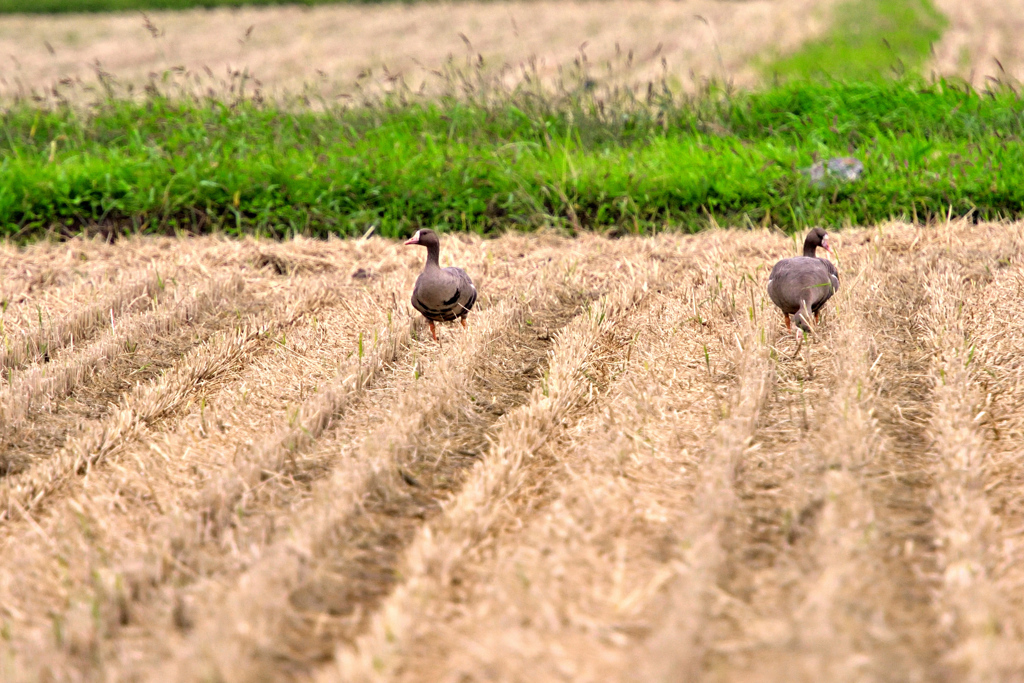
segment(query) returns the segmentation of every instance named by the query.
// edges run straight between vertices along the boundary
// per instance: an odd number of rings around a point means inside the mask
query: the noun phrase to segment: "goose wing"
[[[838,273],[830,262],[821,259],[808,257],[795,257],[780,261],[774,266],[770,275],[767,288],[770,299],[785,313],[791,315],[798,312],[803,304],[810,306],[812,311],[818,310],[832,295],[838,287]]]
[[[461,268],[450,268],[425,270],[417,279],[412,296],[413,307],[431,321],[451,321],[468,314],[476,299],[476,291],[470,278]]]

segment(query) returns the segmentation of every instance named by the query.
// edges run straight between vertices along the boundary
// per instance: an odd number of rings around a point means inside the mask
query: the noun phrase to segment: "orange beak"
[[[419,244],[418,237],[414,236],[408,240],[403,244],[407,245],[414,245]]]

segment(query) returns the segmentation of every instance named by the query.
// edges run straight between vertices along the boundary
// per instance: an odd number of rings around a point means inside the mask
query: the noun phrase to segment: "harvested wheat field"
[[[606,79],[605,65],[613,61],[615,79],[641,83],[661,76],[666,68],[681,86],[692,90],[703,78],[727,78],[747,86],[760,80],[753,60],[770,50],[790,52],[826,31],[835,0],[752,0],[736,4],[705,0],[600,1],[516,0],[509,2],[479,2],[255,8],[153,12],[146,18],[137,13],[5,17],[0,25],[0,54],[10,55],[0,81],[0,97],[41,91],[60,82],[80,81],[95,87],[97,70],[112,75],[124,84],[141,85],[171,68],[190,75],[180,81],[189,90],[220,92],[238,81],[228,74],[245,69],[269,94],[309,91],[330,97],[355,94],[356,84],[381,84],[399,76],[413,89],[437,87],[438,79],[431,74],[453,57],[461,68],[467,59],[490,75],[510,66],[512,79],[528,62],[544,80],[552,80],[583,53],[595,64],[594,77]]]
[[[970,2],[955,0],[936,0],[935,4],[949,19],[950,25],[934,48],[932,67],[940,74],[960,76],[979,86],[986,85],[992,78],[1018,85],[1024,78],[1024,52],[1019,39],[1024,26],[1024,0],[974,0]]]
[[[588,235],[572,240],[550,234],[444,238],[442,261],[466,267],[481,292],[468,329],[443,325],[436,345],[407,301],[424,253],[383,239],[265,242],[258,240],[126,238],[113,245],[80,239],[0,252],[6,342],[0,391],[4,472],[0,490],[0,674],[3,681],[630,681],[856,681],[1017,680],[1024,674],[1022,447],[1024,443],[1024,321],[1018,301],[1024,281],[1024,224],[951,224],[921,227],[896,223],[834,234],[843,281],[814,336],[798,344],[764,294],[770,264],[796,251],[795,240],[769,231],[725,231],[614,240]]]

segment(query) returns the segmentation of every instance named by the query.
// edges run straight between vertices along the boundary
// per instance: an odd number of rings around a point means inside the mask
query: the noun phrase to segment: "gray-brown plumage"
[[[455,267],[440,268],[439,257],[440,246],[438,237],[434,231],[427,229],[420,229],[404,244],[425,246],[427,250],[427,259],[423,270],[417,278],[412,295],[412,306],[427,319],[433,339],[437,341],[435,322],[452,321],[459,319],[464,327],[466,317],[476,301],[477,293],[470,277],[463,269]]]
[[[819,246],[830,252],[827,233],[822,228],[814,228],[805,238],[803,256],[784,259],[775,264],[769,277],[767,288],[770,299],[782,310],[788,330],[790,326],[790,315],[801,330],[810,331],[809,316],[813,314],[816,322],[820,310],[839,287],[839,274],[837,268],[829,260],[815,256]]]

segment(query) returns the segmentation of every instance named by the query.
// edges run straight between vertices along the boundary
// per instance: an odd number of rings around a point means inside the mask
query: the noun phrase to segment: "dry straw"
[[[334,637],[358,629],[361,614],[372,607],[379,590],[389,587],[386,553],[361,570],[359,548],[379,537],[390,545],[404,533],[402,516],[430,514],[431,504],[416,500],[442,495],[460,476],[458,466],[442,465],[432,452],[440,440],[445,448],[465,453],[480,448],[486,425],[497,416],[479,413],[478,402],[510,378],[480,379],[481,374],[509,372],[499,348],[512,357],[531,344],[522,335],[534,336],[548,305],[574,306],[571,295],[563,305],[558,302],[576,286],[572,277],[561,284],[553,301],[547,301],[553,292],[543,290],[566,269],[562,259],[545,264],[526,287],[515,288],[515,299],[496,302],[473,316],[469,331],[440,348],[425,339],[410,346],[408,323],[396,321],[398,337],[393,329],[377,342],[388,356],[388,364],[400,361],[401,371],[415,378],[389,403],[388,412],[403,416],[398,422],[390,420],[355,449],[351,458],[337,462],[332,476],[313,491],[316,504],[293,520],[294,528],[287,540],[267,549],[257,565],[241,576],[237,589],[221,596],[201,618],[194,635],[175,664],[178,677],[205,672],[244,680],[257,676],[270,658],[307,663],[330,653]],[[323,589],[336,617],[323,613],[303,614],[301,595],[311,592],[318,582],[304,577],[341,572],[352,584],[340,591],[329,580]],[[358,393],[360,385],[348,368],[338,376],[351,393]],[[357,534],[359,517],[384,513],[389,514]],[[360,572],[381,576],[359,590]],[[408,492],[411,480],[420,489],[411,501]],[[291,454],[313,445],[305,438]],[[373,390],[372,375],[364,375],[363,385]],[[366,364],[383,370],[378,359]],[[387,351],[396,345],[401,354]]]
[[[549,234],[448,238],[445,256],[470,269],[485,294],[468,330],[443,328],[441,346],[424,342],[404,300],[423,258],[386,241],[255,243],[181,242],[210,276],[210,302],[235,272],[245,283],[237,320],[202,326],[177,362],[127,390],[116,404],[83,419],[83,429],[3,483],[6,520],[0,527],[0,673],[9,680],[263,678],[450,680],[483,672],[496,678],[619,680],[676,672],[763,680],[884,678],[988,680],[1015,676],[1022,628],[1018,451],[1024,428],[1017,293],[1021,277],[1020,226],[959,224],[923,227],[895,224],[837,234],[844,279],[815,334],[798,346],[763,292],[768,265],[797,249],[786,237],[763,230],[611,240],[585,235],[571,242]],[[206,288],[190,288],[126,315],[117,324],[142,333],[203,300]],[[112,337],[102,328],[89,344],[68,345],[51,367],[101,364]],[[65,397],[53,389],[40,403],[60,419],[99,376],[83,371]]]
[[[81,343],[88,340],[99,331],[113,327],[116,318],[142,310],[156,303],[165,291],[163,277],[157,272],[151,272],[138,280],[118,287],[115,293],[107,299],[56,321],[44,320],[42,312],[39,313],[39,327],[31,332],[24,332],[12,338],[4,337],[4,347],[0,349],[0,368],[6,375],[10,371],[44,359],[49,360],[50,356],[67,345],[76,342]]]
[[[576,319],[561,332],[551,357],[543,385],[534,390],[529,403],[505,418],[486,459],[477,465],[457,498],[445,510],[438,522],[424,527],[407,551],[402,574],[405,580],[384,603],[354,648],[338,652],[338,670],[324,675],[322,680],[386,680],[394,670],[395,656],[430,620],[430,598],[451,582],[460,562],[478,543],[514,521],[506,518],[510,500],[527,493],[537,484],[531,480],[543,466],[542,454],[548,442],[556,436],[568,416],[593,399],[596,388],[588,371],[595,362],[607,361],[600,337],[642,298],[657,277],[656,265],[640,264],[631,278],[605,296],[584,315]]]
[[[120,310],[118,317],[125,316],[126,320],[104,329],[99,338],[82,350],[58,361],[44,364],[36,363],[13,376],[13,380],[0,393],[0,425],[9,430],[25,419],[31,411],[47,411],[94,375],[98,369],[123,354],[136,352],[139,344],[153,339],[162,340],[173,330],[187,324],[199,322],[223,307],[233,308],[232,302],[242,286],[242,281],[215,279],[205,283],[200,291],[180,294],[171,302],[163,302],[155,298],[149,302],[155,309],[132,316],[129,310]],[[79,334],[79,344],[87,337]]]

